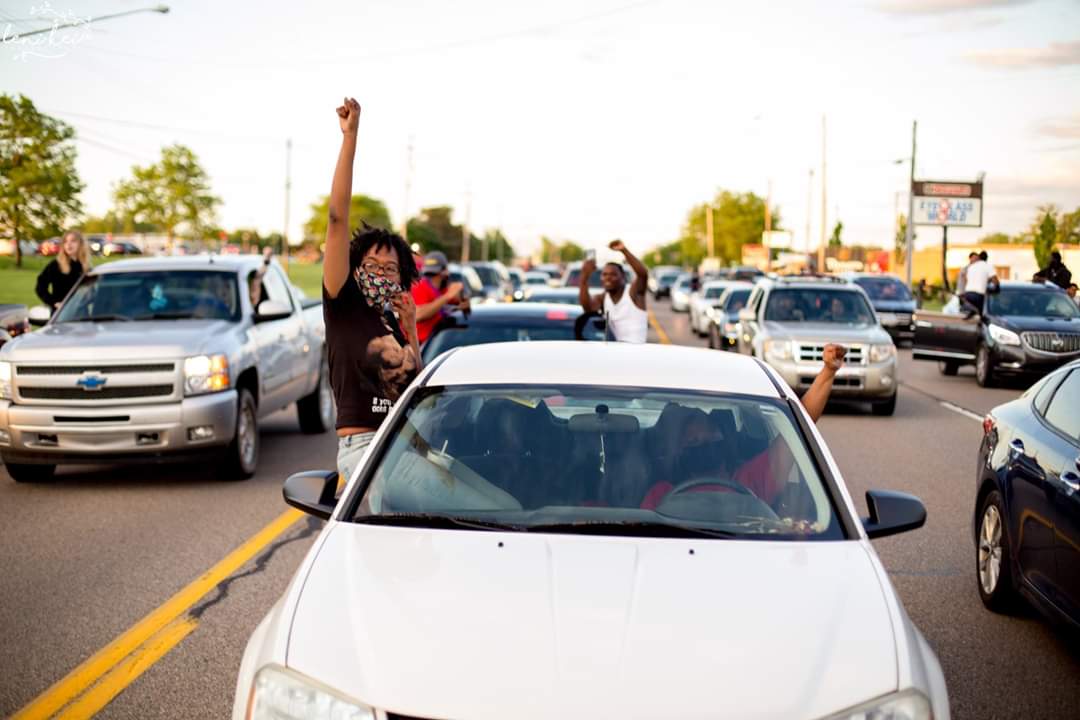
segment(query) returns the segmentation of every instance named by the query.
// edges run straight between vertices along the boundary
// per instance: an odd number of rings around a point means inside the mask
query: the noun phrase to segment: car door
[[[916,315],[915,332],[913,343],[913,358],[921,360],[953,360],[961,362],[974,362],[976,342],[980,328],[980,316],[976,315],[969,317],[962,311],[957,303],[951,302],[941,311],[918,310]]]
[[[753,291],[746,306],[739,313],[739,326],[738,331],[739,335],[738,348],[741,353],[752,355],[754,339],[758,332],[759,318],[764,296],[764,290],[759,287]]]
[[[1047,472],[1047,484],[1053,510],[1057,597],[1053,597],[1071,617],[1080,621],[1080,368],[1071,371],[1055,390],[1043,417],[1049,431],[1043,463]]]
[[[279,270],[274,266],[269,266],[262,278],[263,295],[259,301],[270,300],[281,304],[291,311],[287,317],[259,322],[254,325],[259,359],[259,373],[262,380],[262,400],[259,408],[271,412],[278,409],[296,398],[290,396],[291,386],[294,381],[293,348],[299,339],[302,320]]]

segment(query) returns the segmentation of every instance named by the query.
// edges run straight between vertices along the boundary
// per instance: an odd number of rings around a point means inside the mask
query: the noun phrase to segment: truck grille
[[[1034,332],[1024,332],[1021,336],[1024,342],[1032,349],[1045,352],[1058,353],[1068,353],[1080,351],[1080,333]]]
[[[823,362],[824,343],[820,345],[797,345],[797,357],[800,362]],[[845,359],[845,364],[854,365],[861,365],[866,363],[862,345],[847,345],[848,350]]]
[[[155,364],[129,365],[103,365],[41,366],[32,365],[16,366],[16,374],[21,376],[34,375],[80,375],[86,372],[94,372],[106,374],[152,372],[173,372],[175,368],[175,363],[157,363]]]
[[[129,386],[108,387],[97,390],[85,390],[81,388],[33,387],[20,387],[19,392],[22,398],[41,400],[105,400],[160,397],[166,397],[173,394],[173,385],[169,384],[161,385]]]

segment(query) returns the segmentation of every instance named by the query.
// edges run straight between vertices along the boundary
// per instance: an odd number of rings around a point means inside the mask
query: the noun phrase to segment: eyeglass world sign
[[[916,181],[911,184],[914,197],[914,221],[916,225],[982,227],[982,208],[983,182],[927,181]]]

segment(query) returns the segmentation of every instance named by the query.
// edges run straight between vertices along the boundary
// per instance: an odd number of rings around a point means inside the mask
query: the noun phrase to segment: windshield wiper
[[[185,319],[194,317],[194,313],[191,311],[170,311],[166,312],[154,312],[150,314],[138,316],[134,319],[140,321],[145,320],[168,319]]]
[[[133,318],[119,314],[102,314],[100,315],[91,315],[75,319],[74,322],[94,322],[117,321],[131,321]]]
[[[466,529],[490,531],[527,531],[529,527],[502,522],[471,518],[423,513],[387,513],[378,515],[369,515],[355,518],[354,522],[364,524],[430,528],[437,529]]]
[[[577,534],[690,538],[738,538],[740,534],[728,531],[654,521],[628,521],[582,521],[529,525],[526,529],[530,532],[547,532]]]

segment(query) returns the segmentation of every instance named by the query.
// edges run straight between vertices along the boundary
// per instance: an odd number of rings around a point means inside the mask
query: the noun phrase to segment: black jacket
[[[83,275],[84,270],[79,261],[75,260],[70,261],[70,273],[64,274],[61,270],[58,261],[53,259],[39,275],[37,279],[35,291],[38,297],[47,305],[52,308],[60,303]]]
[[[1053,283],[1064,289],[1068,289],[1072,277],[1071,273],[1063,263],[1059,262],[1057,263],[1051,262],[1042,272],[1046,277],[1048,281]]]

